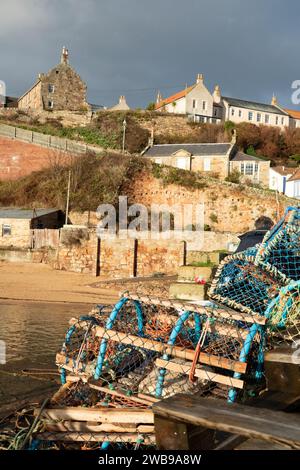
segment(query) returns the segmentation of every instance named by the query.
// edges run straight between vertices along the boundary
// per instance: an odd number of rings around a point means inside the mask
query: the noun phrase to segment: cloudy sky
[[[153,100],[159,88],[165,97],[195,81],[196,73],[203,73],[208,89],[219,83],[223,95],[269,102],[274,91],[282,105],[292,107],[291,98],[291,83],[300,78],[299,61],[299,31],[300,2],[296,0],[0,0],[1,27],[0,32],[0,80],[6,81],[8,94],[17,96],[23,93],[34,81],[38,73],[47,71],[59,62],[61,46],[66,45],[70,52],[70,62],[88,84],[88,97],[90,102],[107,105],[115,104],[120,94],[125,94],[128,102],[132,107],[144,106]]]

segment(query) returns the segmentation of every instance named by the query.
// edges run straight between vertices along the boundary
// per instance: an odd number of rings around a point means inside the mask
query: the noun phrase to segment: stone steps
[[[171,299],[184,300],[205,300],[206,292],[206,285],[199,285],[193,282],[178,282],[170,285],[169,296]]]
[[[209,252],[189,251],[187,254],[187,266],[179,266],[177,282],[170,285],[169,296],[172,299],[199,301],[208,299],[207,294],[209,283],[210,280],[214,277],[216,269],[220,262],[226,255],[224,252]],[[202,279],[206,283],[202,285],[195,282],[195,278]]]

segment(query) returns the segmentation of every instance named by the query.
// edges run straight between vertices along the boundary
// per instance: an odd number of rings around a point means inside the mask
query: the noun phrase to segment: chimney
[[[69,54],[68,49],[64,46],[63,45],[61,56],[61,64],[65,64],[68,65],[69,63]]]
[[[276,94],[273,94],[272,101],[271,100],[271,105],[276,106],[278,106],[278,101],[276,96],[274,95]]]
[[[216,85],[214,89],[213,95],[213,99],[215,103],[220,103],[221,101],[221,93],[220,86],[218,85]]]
[[[197,77],[196,82],[197,84],[201,82],[203,83],[204,82],[204,78],[203,74],[198,74]]]
[[[161,95],[160,91],[158,91],[156,100],[156,104],[159,104],[163,99],[162,95]]]

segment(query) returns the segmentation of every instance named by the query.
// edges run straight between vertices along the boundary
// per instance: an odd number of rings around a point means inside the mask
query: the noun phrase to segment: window
[[[205,158],[204,161],[204,171],[210,171],[211,169],[211,160],[209,158]]]
[[[282,117],[281,122],[281,123],[283,126],[285,122],[284,117]]]
[[[54,103],[51,99],[49,102],[48,100],[48,106],[49,108],[53,109]]]
[[[234,116],[235,114],[235,110],[233,107],[231,110],[231,116]]]
[[[251,163],[246,163],[245,171],[245,175],[250,176],[254,175],[253,174],[253,164]]]
[[[248,115],[248,120],[251,121],[253,120],[253,112],[249,112]]]
[[[255,173],[258,173],[259,166],[258,163],[255,163],[254,170]]]
[[[202,107],[203,111],[206,111],[207,107],[207,105],[206,101],[203,101],[202,103]]]
[[[239,110],[239,114],[238,114],[241,119],[242,116],[242,110]]]
[[[280,124],[279,123],[279,119],[277,115],[276,117],[276,125]]]
[[[253,176],[254,174],[255,169],[253,163],[241,163],[241,174],[248,176]],[[256,164],[254,165],[257,165],[257,172],[258,170],[258,165]]]
[[[49,84],[48,87],[48,92],[50,93],[54,93],[55,89],[55,86],[53,84]]]
[[[269,124],[270,118],[270,117],[267,113],[265,116],[265,123],[268,124]]]
[[[3,224],[2,227],[2,236],[10,236],[11,234],[11,225],[5,224]]]
[[[217,109],[214,109],[214,115],[216,118],[217,114]]]
[[[261,122],[261,114],[259,113],[257,113],[257,122]]]
[[[197,106],[197,100],[193,100],[192,105],[194,110]]]

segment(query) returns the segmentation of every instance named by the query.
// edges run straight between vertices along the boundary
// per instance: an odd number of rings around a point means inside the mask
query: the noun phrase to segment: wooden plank
[[[265,354],[265,360],[269,362],[277,362],[282,363],[299,365],[300,363],[300,355],[294,353],[298,350],[289,346],[285,346],[283,347],[279,347],[271,351],[267,351]]]
[[[161,416],[182,422],[186,422],[197,426],[201,426],[251,438],[263,440],[291,446],[293,448],[300,449],[300,417],[296,414],[286,413],[259,408],[255,408],[236,404],[227,404],[220,400],[209,398],[200,398],[190,395],[185,395],[181,394],[174,397],[168,398],[152,406],[155,415]]]
[[[143,444],[148,445],[155,444],[155,439],[154,435],[142,435],[138,433],[108,433],[90,433],[68,432],[54,433],[48,432],[44,432],[37,435],[37,439],[44,441],[54,441],[77,442],[102,442],[108,440],[112,442],[128,442],[135,443],[143,438]]]
[[[259,315],[251,315],[247,313],[237,312],[228,308],[227,309],[221,308],[215,308],[206,306],[202,306],[188,302],[181,302],[174,300],[174,301],[152,297],[145,296],[141,296],[129,294],[121,294],[125,297],[131,300],[135,300],[139,301],[144,304],[149,305],[157,305],[186,311],[197,312],[205,315],[210,314],[213,318],[217,318],[217,317],[244,321],[251,324],[255,323],[263,325],[266,323],[266,318]]]
[[[256,439],[248,439],[241,444],[237,446],[236,446],[234,450],[240,450],[238,451],[245,450],[243,451],[262,450],[266,451],[283,450],[291,450],[291,447],[286,445],[269,442]]]
[[[249,332],[247,329],[242,329],[237,326],[222,323],[218,321],[214,321],[208,325],[208,331],[211,333],[216,334],[216,333],[222,336],[228,336],[233,338],[245,340]],[[159,313],[151,315],[151,320],[156,321],[162,322],[167,325],[174,326],[178,320],[179,316],[163,314],[164,313]],[[76,318],[72,318],[69,322],[69,326],[76,326],[79,328],[87,329],[90,325],[90,322],[86,321],[82,321]],[[186,325],[193,327],[194,325],[194,319],[186,320]],[[255,338],[257,341],[257,336]]]
[[[138,393],[138,397],[145,400],[146,401],[153,403],[155,403],[161,400],[149,395],[141,393]]]
[[[154,425],[137,425],[128,423],[120,424],[105,423],[99,424],[92,424],[87,422],[77,421],[65,421],[59,422],[45,421],[45,430],[51,432],[75,432],[92,433],[107,432],[112,433],[116,432],[123,433],[134,433],[138,432],[145,433],[154,433]]]
[[[101,327],[96,327],[96,335],[100,337],[124,344],[130,345],[147,349],[158,352],[162,354],[167,354],[174,357],[183,359],[192,360],[194,359],[195,351],[176,346],[171,346],[161,342],[136,336],[114,330],[107,330]],[[222,357],[204,353],[200,353],[199,359],[199,363],[230,370],[241,373],[246,373],[247,363],[231,360]]]
[[[110,409],[105,407],[101,408],[71,407],[62,408],[44,409],[42,412],[41,417],[51,420],[65,420],[84,421],[102,423],[120,423],[149,424],[153,424],[154,420],[153,413],[151,409],[126,408]],[[36,415],[40,410],[35,410]]]
[[[132,395],[128,396],[125,394],[116,390],[112,390],[106,387],[102,387],[89,382],[86,383],[90,386],[90,388],[103,392],[112,396],[120,397],[133,402],[144,405],[151,406],[151,403],[149,403],[149,400],[147,401],[141,398]]]
[[[242,389],[244,385],[244,381],[242,380],[233,378],[212,372],[199,368],[195,368],[195,377],[206,380],[210,380],[210,381],[237,388]],[[173,372],[189,375],[191,369],[191,365],[178,364],[167,360],[157,359],[155,363],[157,367],[161,367]]]

